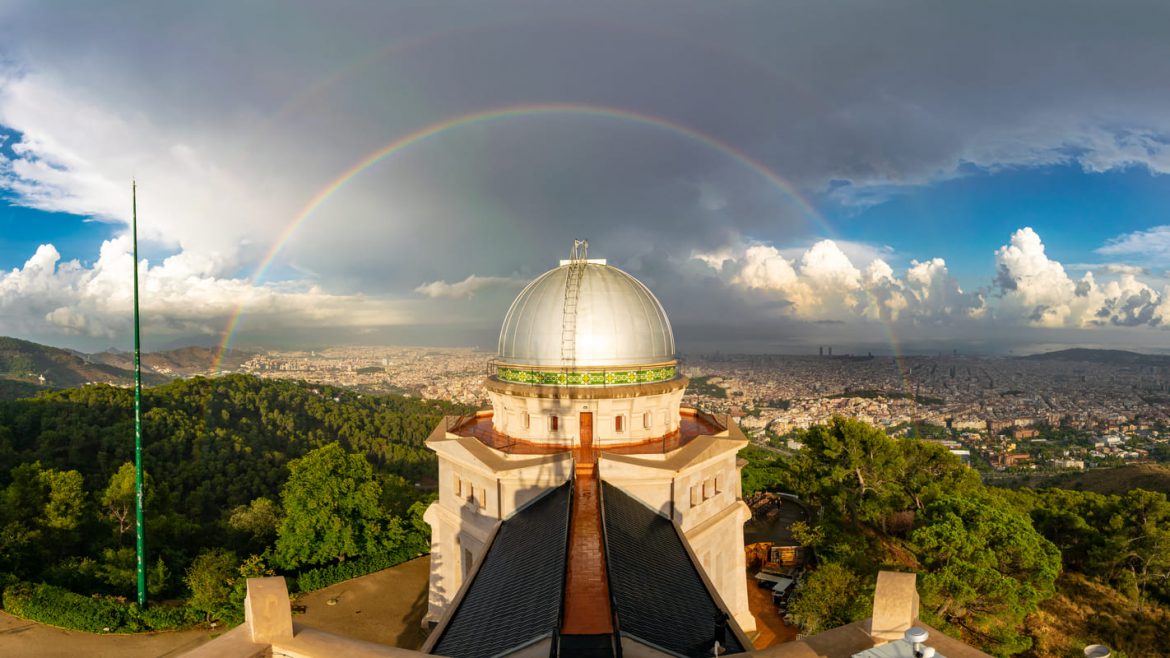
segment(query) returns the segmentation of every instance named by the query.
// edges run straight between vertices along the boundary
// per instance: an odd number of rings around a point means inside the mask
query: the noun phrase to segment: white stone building
[[[553,503],[535,503],[563,489],[568,500],[558,513],[533,511],[548,532],[564,532],[565,537],[546,549],[526,548],[536,571],[560,552],[563,566],[549,568],[551,583],[514,583],[527,591],[550,587],[560,613],[533,626],[531,634],[547,633],[563,642],[575,637],[610,635],[624,643],[640,640],[651,646],[714,637],[713,617],[724,616],[723,645],[743,643],[756,624],[748,609],[742,527],[751,514],[741,497],[737,452],[748,442],[732,421],[679,405],[688,380],[680,375],[670,323],[657,298],[635,278],[601,260],[589,260],[579,247],[573,257],[536,279],[519,294],[504,319],[497,356],[486,381],[492,408],[469,417],[445,419],[426,442],[439,460],[439,498],[426,513],[432,532],[432,566],[427,621],[437,625],[428,647],[437,654],[457,655],[457,626],[472,627],[471,590],[483,589],[483,569],[502,569],[500,539],[510,519]],[[666,592],[683,588],[681,614],[703,617],[685,622],[700,629],[687,638],[641,637],[654,631],[639,628],[638,602],[653,594],[654,580],[637,581],[673,555],[687,561],[656,577]],[[616,544],[644,542],[645,556]],[[490,613],[496,625],[507,612],[502,604]],[[682,583],[689,569],[697,586]],[[670,627],[659,614],[654,624]],[[685,654],[678,646],[663,647]]]

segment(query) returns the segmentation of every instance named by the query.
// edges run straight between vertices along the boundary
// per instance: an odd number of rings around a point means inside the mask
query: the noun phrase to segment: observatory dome
[[[662,306],[646,286],[629,274],[598,259],[566,261],[532,281],[514,300],[505,318],[499,338],[498,360],[500,364],[528,366],[540,369],[582,370],[673,364],[675,357],[675,345],[670,324]],[[668,373],[662,372],[651,378],[658,379]],[[669,376],[675,375],[671,366]]]

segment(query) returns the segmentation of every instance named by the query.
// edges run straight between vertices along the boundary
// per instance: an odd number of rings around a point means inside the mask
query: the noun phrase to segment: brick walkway
[[[574,488],[573,515],[570,531],[570,544],[564,604],[564,618],[561,632],[565,635],[587,635],[613,633],[612,617],[601,531],[601,520],[598,494],[599,487],[593,451],[576,449],[575,453],[591,453],[577,455],[576,478]]]

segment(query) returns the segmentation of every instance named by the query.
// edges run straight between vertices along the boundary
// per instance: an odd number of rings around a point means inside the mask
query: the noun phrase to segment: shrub
[[[3,595],[3,607],[13,615],[55,626],[92,632],[114,631],[120,629],[128,619],[126,606],[110,599],[86,597],[52,585],[20,582],[5,588]]]
[[[84,596],[53,585],[15,582],[4,589],[2,599],[4,609],[15,616],[59,627],[97,633],[104,632],[130,632],[150,630],[173,630],[188,627],[197,621],[197,613],[186,606],[179,607],[156,605],[140,610],[136,603],[126,603],[118,599],[99,596]]]
[[[362,576],[397,565],[418,555],[417,551],[412,552],[403,547],[395,550],[377,553],[335,564],[306,571],[300,574],[295,581],[297,591],[308,592],[320,589],[343,581]]]

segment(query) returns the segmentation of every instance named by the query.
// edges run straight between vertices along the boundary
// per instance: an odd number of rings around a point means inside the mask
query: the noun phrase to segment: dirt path
[[[148,657],[175,656],[191,649],[211,639],[211,632],[204,630],[138,634],[111,634],[105,635],[66,630],[25,620],[0,612],[0,655],[8,657],[69,658],[84,656],[95,658],[115,658],[134,656]]]
[[[426,610],[426,595],[429,572],[429,557],[422,557],[392,568],[339,584],[300,597],[298,604],[305,606],[305,612],[294,616],[294,622],[360,639],[408,648],[418,648],[425,638],[420,622]],[[42,658],[151,658],[179,655],[211,639],[211,631],[203,630],[140,634],[96,634],[65,630],[17,618],[0,611],[0,656],[15,658],[33,657]],[[336,605],[327,605],[330,599],[336,599]]]

